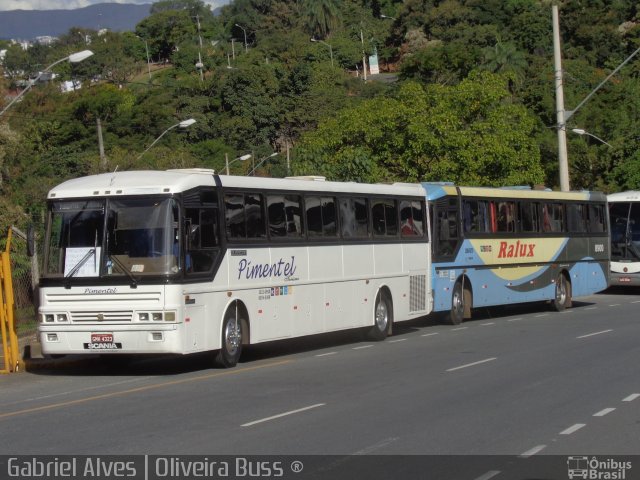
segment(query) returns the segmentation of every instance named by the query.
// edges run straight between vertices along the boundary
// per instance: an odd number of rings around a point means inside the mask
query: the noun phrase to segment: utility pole
[[[363,71],[363,79],[366,83],[367,77],[367,69],[366,58],[366,54],[364,46],[363,29],[362,31],[362,27],[360,33],[361,38],[363,58],[362,57]]]
[[[558,138],[558,155],[559,167],[560,187],[561,191],[570,191],[566,131],[566,127],[563,86],[563,75],[561,61],[561,54],[559,24],[558,6],[553,4],[552,9],[553,35],[554,51],[554,70],[556,97],[557,130]]]

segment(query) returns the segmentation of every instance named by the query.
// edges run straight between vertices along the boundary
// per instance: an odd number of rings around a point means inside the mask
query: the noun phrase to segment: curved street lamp
[[[253,155],[251,154],[246,154],[239,157],[235,158],[230,161],[229,162],[228,155],[227,153],[225,156],[226,175],[229,175],[229,166],[235,162],[238,161],[245,161],[253,157]]]
[[[278,152],[275,152],[265,157],[259,161],[257,165],[248,173],[247,172],[247,176],[251,176],[259,166],[268,160],[272,158],[277,155],[278,155]]]
[[[330,52],[330,56],[332,68],[334,67],[333,55],[332,50],[332,46],[328,43],[318,39],[316,39],[312,37],[310,40],[311,42],[315,42],[320,43],[328,47]]]
[[[588,132],[583,129],[578,128],[574,128],[573,127],[572,132],[582,136],[583,135],[591,136],[600,142],[610,147],[612,147],[610,144],[597,136]]]
[[[247,36],[245,28],[244,28],[240,25],[236,23],[235,26],[239,28],[243,31],[244,37],[245,53],[249,52],[248,51]]]
[[[168,132],[173,129],[178,127],[182,128],[186,128],[197,122],[194,118],[189,118],[191,119],[184,120],[168,128],[149,145],[135,160],[138,160],[150,149]]]
[[[0,117],[31,88],[40,78],[43,75],[47,72],[53,67],[67,60],[71,63],[78,63],[93,55],[93,53],[90,49],[74,53],[55,62],[48,66],[42,71],[38,75],[35,79],[31,82],[0,112]]]

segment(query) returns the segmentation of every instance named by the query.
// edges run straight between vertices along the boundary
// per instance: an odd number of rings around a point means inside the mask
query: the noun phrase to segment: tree
[[[319,38],[326,38],[340,23],[340,10],[338,0],[303,0],[302,5],[302,9],[303,15],[306,19],[306,26],[310,34]]]
[[[318,130],[305,135],[296,149],[296,174],[323,174],[332,179],[367,181],[417,181],[426,180],[451,181],[461,184],[493,186],[540,183],[543,178],[540,155],[534,136],[536,120],[523,106],[511,102],[506,77],[483,72],[476,72],[456,86],[431,85],[425,88],[414,82],[409,82],[402,86],[396,98],[376,98],[339,112],[335,117],[320,124]]]

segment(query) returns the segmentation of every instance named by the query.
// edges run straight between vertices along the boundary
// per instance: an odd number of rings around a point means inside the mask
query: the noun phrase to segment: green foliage
[[[511,102],[506,78],[488,73],[477,72],[456,86],[431,85],[425,89],[417,83],[405,83],[395,98],[375,98],[339,112],[336,117],[320,124],[317,130],[304,136],[296,150],[296,172],[300,174],[319,173],[333,179],[367,181],[452,181],[462,184],[482,185],[531,184],[540,182],[543,178],[539,153],[533,137],[536,121],[524,107]]]

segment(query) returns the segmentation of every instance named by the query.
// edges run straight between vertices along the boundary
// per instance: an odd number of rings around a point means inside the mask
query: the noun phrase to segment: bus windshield
[[[617,203],[610,203],[611,241],[612,246],[611,251],[612,260],[632,260],[636,261],[640,259],[640,204],[633,202],[615,202]]]
[[[61,200],[50,204],[49,224],[46,241],[44,276],[69,278],[80,277],[123,276],[135,279],[140,276],[176,274],[180,271],[179,238],[179,206],[172,198],[119,198],[96,200]]]

